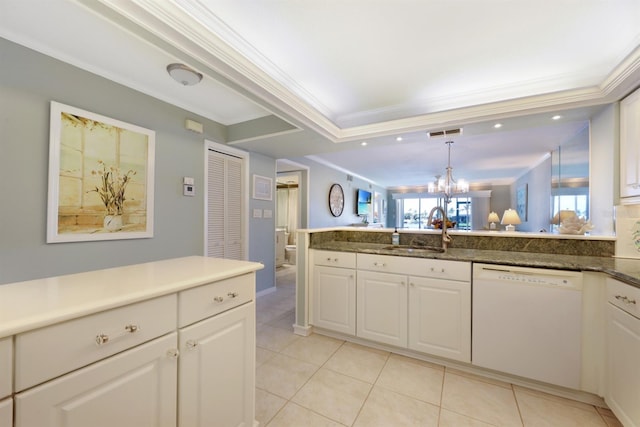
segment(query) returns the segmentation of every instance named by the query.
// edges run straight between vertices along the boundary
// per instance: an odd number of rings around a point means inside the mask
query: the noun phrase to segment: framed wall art
[[[272,201],[272,195],[272,191],[273,181],[271,178],[253,174],[253,199],[264,200]]]
[[[522,222],[527,222],[528,200],[528,184],[523,184],[517,188],[516,193],[516,210]]]
[[[155,132],[144,128],[52,101],[50,116],[50,142],[47,229],[47,243],[144,238],[153,238],[154,167],[155,145]]]

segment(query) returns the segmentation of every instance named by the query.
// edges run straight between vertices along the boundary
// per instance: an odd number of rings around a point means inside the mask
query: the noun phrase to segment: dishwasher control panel
[[[510,281],[528,284],[532,284],[552,286],[567,287],[573,287],[570,279],[563,278],[546,276],[532,275],[525,275],[514,273],[504,273],[497,276],[498,280]]]
[[[494,265],[482,264],[475,264],[473,276],[474,280],[490,281],[537,286],[580,290],[582,287],[582,280],[581,273],[572,271],[543,269]]]

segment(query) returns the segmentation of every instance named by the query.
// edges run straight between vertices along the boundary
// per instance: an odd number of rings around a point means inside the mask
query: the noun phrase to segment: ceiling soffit
[[[614,102],[633,90],[640,78],[640,48],[636,49],[599,84],[588,87],[469,106],[356,126],[341,128],[328,118],[328,112],[313,105],[319,105],[310,95],[298,96],[304,90],[264,58],[208,10],[201,2],[194,0],[178,0],[174,2],[158,2],[154,0],[102,0],[106,5],[172,45],[207,65],[227,79],[243,88],[249,93],[281,111],[295,122],[316,132],[333,142],[344,142],[428,129],[435,129],[469,123],[604,104]]]

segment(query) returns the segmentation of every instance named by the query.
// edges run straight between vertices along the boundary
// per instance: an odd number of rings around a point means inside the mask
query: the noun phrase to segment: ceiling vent
[[[453,128],[455,129],[443,130],[428,132],[429,139],[430,138],[434,138],[445,137],[458,136],[462,135],[462,128]]]

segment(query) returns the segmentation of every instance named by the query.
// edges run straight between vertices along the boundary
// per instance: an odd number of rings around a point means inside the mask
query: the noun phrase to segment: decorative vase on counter
[[[123,220],[122,215],[105,215],[103,226],[105,230],[112,232],[117,231],[122,229],[123,225]]]

